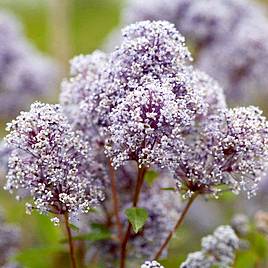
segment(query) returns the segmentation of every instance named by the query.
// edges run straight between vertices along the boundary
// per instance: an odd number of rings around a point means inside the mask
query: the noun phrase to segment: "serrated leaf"
[[[132,226],[135,233],[138,233],[141,228],[143,227],[146,222],[148,218],[148,212],[143,208],[137,208],[133,207],[133,208],[126,209],[126,211],[125,213],[128,219]]]
[[[157,178],[159,174],[156,171],[152,170],[148,170],[145,174],[144,178],[146,182],[150,187],[152,186],[154,182]]]

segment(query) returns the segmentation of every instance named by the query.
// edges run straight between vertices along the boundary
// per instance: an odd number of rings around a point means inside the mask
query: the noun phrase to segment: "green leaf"
[[[65,247],[62,246],[64,245],[57,245],[59,246],[55,246],[41,247],[31,248],[23,250],[17,254],[16,259],[19,263],[23,265],[23,267],[36,268],[43,268],[52,267],[53,265],[53,258],[60,252],[65,252]],[[48,258],[44,258],[45,255]]]
[[[79,228],[73,224],[69,224],[70,228],[74,231],[79,232]]]
[[[168,187],[166,188],[161,188],[161,190],[166,191],[176,191],[176,189],[172,187]]]
[[[152,186],[154,182],[157,178],[159,174],[156,171],[152,170],[148,170],[145,174],[144,178],[146,182],[150,187]]]
[[[129,221],[132,225],[133,229],[135,233],[139,233],[138,232],[144,225],[148,218],[148,212],[143,208],[137,208],[133,207],[133,208],[126,209],[126,211],[125,213]]]
[[[258,259],[254,252],[249,251],[247,252],[239,252],[237,255],[235,265],[236,268],[246,268],[244,267],[250,268],[254,268],[256,263]]]

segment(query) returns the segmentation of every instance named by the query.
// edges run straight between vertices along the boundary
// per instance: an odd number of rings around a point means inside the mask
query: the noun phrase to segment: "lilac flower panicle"
[[[220,226],[215,230],[213,234],[203,238],[202,241],[202,249],[206,252],[211,252],[214,257],[215,257],[216,261],[217,262],[218,262],[222,265],[227,264],[225,265],[230,265],[233,263],[235,255],[235,251],[239,248],[239,239],[236,235],[232,228],[229,226]]]
[[[156,154],[157,150],[165,150],[161,147],[163,143],[172,145],[172,141],[185,127],[189,127],[197,116],[204,116],[207,112],[209,104],[204,98],[208,95],[208,88],[203,85],[201,91],[197,79],[193,79],[193,68],[187,65],[190,59],[190,54],[184,43],[184,39],[172,24],[163,21],[153,22],[145,21],[125,27],[122,32],[123,37],[122,44],[109,56],[97,51],[90,55],[76,57],[71,63],[71,77],[68,81],[64,81],[62,85],[61,103],[67,116],[74,128],[82,131],[86,139],[95,144],[98,148],[105,143],[106,155],[110,157],[115,167],[119,167],[127,160],[137,160],[141,164],[150,164],[152,160],[159,161],[160,157]]]
[[[28,191],[33,198],[33,204],[26,204],[28,213],[33,208],[37,209],[41,213],[51,212],[55,214],[73,213],[71,214],[85,213],[90,208],[103,200],[103,189],[101,181],[97,174],[92,173],[94,161],[91,157],[88,143],[83,140],[78,132],[74,132],[65,116],[60,105],[53,105],[38,103],[32,104],[29,112],[22,112],[16,119],[9,123],[7,129],[10,133],[7,135],[6,140],[14,149],[9,159],[7,181],[5,188],[11,192],[21,189]]]
[[[183,129],[191,124],[191,120],[196,116],[197,111],[193,110],[198,107],[199,96],[194,96],[193,92],[184,92],[182,97],[177,97],[178,92],[173,92],[173,80],[176,84],[176,80],[171,79],[171,81],[168,80],[162,84],[157,81],[149,81],[144,85],[139,87],[134,91],[129,93],[113,110],[110,114],[111,125],[108,129],[108,134],[109,138],[106,144],[106,154],[112,158],[115,167],[121,166],[125,160],[137,160],[140,164],[147,165],[154,162],[161,161],[162,155],[157,155],[163,144],[167,144],[167,139],[171,144],[173,140]]]
[[[161,21],[153,22],[143,21],[129,26],[122,30],[123,40],[121,45],[111,54],[104,81],[104,85],[106,89],[106,98],[102,103],[107,105],[110,112],[106,118],[108,123],[107,133],[106,154],[112,158],[114,167],[119,167],[127,160],[137,160],[141,164],[150,164],[154,158],[156,162],[159,157],[156,152],[160,150],[163,143],[173,143],[169,139],[174,139],[186,126],[190,126],[198,114],[205,114],[208,106],[204,100],[204,92],[197,87],[192,79],[193,69],[187,65],[190,55],[184,43],[184,39],[171,23]]]
[[[145,261],[145,263],[141,265],[141,268],[164,268],[164,266],[163,266],[156,261]]]
[[[183,36],[175,29],[174,25],[164,21],[158,21],[154,22],[146,21],[136,23],[125,27],[122,31],[123,39],[121,45],[110,55],[109,66],[107,70],[107,83],[103,84],[107,88],[107,92],[116,102],[116,98],[125,96],[128,92],[132,91],[137,87],[142,85],[142,80],[145,75],[150,75],[154,78],[159,78],[167,76],[165,75],[172,76],[173,73],[181,72],[180,67],[183,67],[191,58],[190,54],[184,43],[185,41]]]
[[[261,176],[266,169],[268,157],[268,123],[262,113],[258,108],[252,106],[247,108],[242,107],[224,111],[214,118],[212,117],[204,133],[208,147],[210,147],[211,153],[219,167],[219,179],[226,184],[231,186],[235,190],[239,191],[242,190],[247,191],[249,195],[255,194],[256,188]]]
[[[267,122],[261,111],[255,107],[239,108],[221,110],[216,114],[211,116],[205,121],[196,138],[188,143],[186,141],[179,158],[175,164],[175,178],[177,179],[179,190],[185,186],[192,191],[198,191],[201,193],[216,193],[221,190],[217,187],[224,185],[229,189],[237,193],[242,190],[247,192],[249,196],[254,195],[256,191],[259,180],[266,168],[267,164],[267,132],[268,134]]]
[[[230,226],[220,226],[214,231],[213,235],[206,236],[202,240],[202,250],[200,251],[189,254],[185,262],[182,263],[180,267],[183,268],[199,268],[203,267],[208,268],[215,266],[222,267],[231,267],[234,261],[236,249],[237,251],[239,247],[239,239],[233,230]]]
[[[258,94],[266,95],[266,90],[268,83],[267,76],[265,75],[268,63],[268,40],[267,35],[268,33],[267,20],[260,18],[256,20],[250,19],[246,23],[239,26],[235,35],[228,38],[225,43],[221,43],[203,50],[197,63],[199,68],[205,71],[213,77],[217,78],[224,88],[227,95],[228,99],[235,101],[245,102],[249,103],[253,99],[258,99]],[[212,59],[218,58],[221,64],[215,64]]]
[[[187,258],[180,266],[180,268],[209,268],[213,267],[213,257],[207,256],[204,252],[200,251],[196,251],[198,252],[189,253]]]
[[[231,225],[233,229],[239,236],[243,236],[247,235],[250,229],[250,222],[248,216],[244,214],[236,214],[233,218],[231,222]]]
[[[71,62],[71,79],[62,81],[60,101],[63,107],[65,113],[74,129],[82,131],[85,139],[90,140],[97,137],[101,140],[98,127],[99,125],[99,115],[98,111],[99,101],[102,95],[101,87],[99,85],[99,81],[101,80],[103,69],[105,68],[107,60],[107,56],[103,53],[99,51],[96,51],[89,55],[81,55],[74,58]]]
[[[197,63],[198,68],[206,72],[220,82],[227,94],[227,99],[231,104],[242,103],[248,103],[253,98],[258,100],[258,95],[267,96],[266,90],[268,84],[267,77],[264,72],[267,68],[267,43],[267,18],[265,10],[260,4],[255,1],[241,0],[191,0],[193,1],[183,0],[166,1],[160,0],[149,0],[145,2],[140,0],[128,0],[121,14],[121,23],[124,25],[135,22],[145,20],[166,20],[174,24],[190,43],[196,55]],[[108,43],[114,43],[114,40],[119,40],[115,30],[115,34],[109,38]],[[221,64],[215,64],[215,57]]]
[[[141,88],[143,84],[148,84],[148,80],[160,80],[159,83],[162,83],[161,79],[165,80],[174,76],[173,86],[178,88],[184,84],[187,79],[187,75],[183,72],[182,68],[191,58],[190,54],[184,43],[184,37],[182,37],[172,24],[164,21],[151,22],[149,21],[144,21],[125,27],[122,31],[123,40],[120,46],[110,55],[107,68],[104,72],[104,76],[102,82],[105,94],[101,102],[100,109],[104,110],[102,113],[107,117],[101,120],[109,123],[109,119],[107,115],[113,108],[125,98],[127,94],[133,92],[137,87]]]

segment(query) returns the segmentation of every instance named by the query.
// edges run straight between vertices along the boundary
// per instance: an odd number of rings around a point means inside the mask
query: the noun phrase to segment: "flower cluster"
[[[135,160],[141,165],[148,166],[154,164],[162,168],[168,167],[174,174],[180,191],[185,187],[189,195],[193,192],[206,193],[217,193],[219,186],[227,185],[229,190],[237,191],[246,190],[250,195],[255,193],[257,183],[267,163],[267,123],[259,110],[253,107],[227,110],[222,89],[213,79],[189,65],[191,57],[184,43],[184,38],[178,33],[173,25],[163,21],[152,22],[144,21],[126,27],[122,32],[123,37],[122,42],[109,56],[97,51],[89,56],[79,56],[72,61],[71,70],[72,78],[68,81],[64,81],[62,89],[62,103],[69,119],[74,128],[82,131],[86,139],[92,141],[97,139],[99,145],[104,145],[105,153],[111,160],[114,167],[119,168],[130,160]]]
[[[249,102],[255,99],[258,99],[258,95],[267,96],[267,92],[268,80],[266,74],[268,63],[268,40],[267,36],[268,32],[267,20],[258,20],[250,20],[247,24],[243,24],[237,27],[236,34],[227,38],[225,43],[220,42],[216,45],[203,50],[201,53],[197,64],[200,69],[204,70],[213,77],[217,78],[225,90],[227,97],[234,102]],[[221,64],[216,64],[212,59],[217,58]]]
[[[225,267],[229,267],[233,264],[235,255],[235,251],[239,248],[239,239],[233,230],[230,226],[220,226],[214,231],[213,235],[207,236],[202,239],[202,250],[200,251],[189,254],[185,262],[181,264],[180,268],[196,268],[200,267],[205,268],[209,268],[214,266]]]
[[[106,154],[112,158],[115,167],[119,167],[127,160],[136,160],[141,164],[147,165],[158,161],[157,151],[162,150],[162,145],[170,143],[170,138],[175,137],[186,127],[191,125],[193,120],[200,114],[205,114],[208,106],[203,102],[204,94],[196,86],[192,77],[193,69],[187,65],[191,57],[184,44],[184,38],[178,33],[173,25],[163,21],[153,22],[145,21],[126,27],[123,31],[123,42],[111,55],[107,77],[105,85],[108,91],[108,98],[106,102],[110,101],[113,108],[109,115],[110,126],[106,129],[107,133]]]
[[[139,0],[129,0],[122,13],[122,21],[125,24],[148,19],[153,20],[166,20],[175,24],[180,31],[190,40],[200,47],[206,47],[225,38],[226,34],[230,34],[230,32],[234,31],[237,25],[244,22],[244,20],[251,18],[264,17],[264,13],[258,5],[246,0],[220,0],[216,1],[210,0],[203,0],[199,1],[195,0],[191,1],[184,0],[166,1],[147,1],[144,3]]]
[[[185,88],[179,89],[175,92],[173,91],[174,87],[180,84],[180,80],[172,79],[163,82],[155,81],[147,81],[141,86],[137,87],[135,91],[129,93],[113,110],[110,115],[111,125],[108,129],[109,137],[106,147],[106,154],[113,159],[114,166],[118,167],[123,164],[126,160],[136,160],[143,165],[148,165],[152,163],[160,162],[164,156],[157,153],[162,150],[164,144],[167,151],[167,144],[172,144],[172,140],[177,136],[178,137],[183,129],[190,125],[197,112],[197,105],[201,98],[194,95],[195,91],[190,88],[191,92],[186,92]]]
[[[85,139],[92,141],[93,138],[99,137],[99,131],[98,127],[100,122],[99,122],[97,109],[99,105],[99,100],[101,97],[101,88],[98,84],[101,79],[102,73],[105,68],[107,60],[107,56],[102,52],[96,51],[90,55],[80,55],[71,60],[71,79],[62,81],[62,87],[60,100],[65,113],[74,129],[82,131]]]
[[[9,267],[7,266],[12,264],[8,262],[11,256],[12,257],[15,253],[20,243],[20,233],[19,229],[15,226],[6,223],[3,215],[1,210],[0,221],[0,263],[1,267]]]
[[[102,188],[102,178],[99,177],[99,169],[96,167],[87,143],[81,137],[78,133],[73,131],[60,106],[38,103],[33,103],[29,112],[23,112],[13,121],[8,126],[9,133],[6,138],[7,142],[14,148],[9,159],[6,189],[12,192],[18,189],[23,189],[30,192],[34,200],[33,205],[27,205],[28,209],[34,208],[38,209],[41,213],[51,212],[55,214],[86,212],[104,198]]]
[[[250,229],[250,223],[249,219],[246,215],[242,214],[236,214],[233,218],[231,222],[231,226],[238,236],[244,236],[248,234]]]
[[[48,96],[53,88],[56,80],[56,64],[50,59],[43,55],[32,46],[24,36],[20,23],[11,15],[2,11],[0,14],[0,101],[0,110],[1,118],[9,117],[17,113],[22,108],[31,102],[34,98],[42,96]]]
[[[79,57],[74,60],[71,67],[73,76],[69,81],[63,83],[61,102],[70,117],[71,122],[77,129],[81,129],[87,138],[101,136],[100,140],[105,144],[105,152],[112,159],[114,167],[119,167],[127,160],[136,160],[143,164],[149,164],[157,160],[156,152],[161,149],[161,145],[171,143],[169,136],[175,137],[186,127],[192,125],[192,121],[198,116],[206,114],[208,106],[204,99],[205,92],[199,88],[193,75],[192,67],[188,66],[191,56],[184,43],[184,39],[171,23],[162,21],[154,22],[144,21],[127,27],[122,31],[123,39],[122,44],[108,57],[98,51],[89,56]]]
[[[129,0],[123,9],[121,23],[124,25],[138,21],[147,20],[166,20],[172,22],[192,44],[197,58],[197,66],[221,82],[227,94],[228,101],[231,103],[241,101],[244,103],[253,97],[256,98],[255,92],[257,88],[261,94],[267,94],[265,90],[268,84],[266,75],[268,51],[267,48],[268,43],[267,34],[268,27],[266,15],[261,6],[252,1],[246,0],[195,0],[191,1],[183,0],[166,1],[158,0],[149,0],[145,2],[140,0]],[[109,43],[118,43],[118,33],[115,31],[107,41]],[[216,64],[215,58],[219,59],[220,64]]]
[[[146,261],[145,263],[141,265],[141,268],[164,268],[163,266],[156,261]]]
[[[197,191],[203,193],[216,192],[221,190],[213,187],[223,186],[224,185],[235,192],[246,191],[250,196],[255,193],[257,185],[267,165],[268,156],[268,152],[267,148],[268,144],[268,125],[266,120],[259,109],[254,107],[243,108],[239,108],[220,110],[218,114],[208,117],[204,127],[201,128],[196,140],[191,140],[186,146],[183,153],[178,156],[177,165],[175,162],[175,177],[178,181],[179,190],[186,186],[186,189],[193,192]]]

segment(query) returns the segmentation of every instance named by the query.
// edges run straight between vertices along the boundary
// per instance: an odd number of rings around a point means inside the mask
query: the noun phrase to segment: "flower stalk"
[[[117,227],[118,233],[118,238],[120,242],[122,242],[123,236],[123,231],[122,224],[120,220],[120,214],[119,216],[120,210],[119,198],[116,185],[116,176],[115,171],[110,160],[109,165],[109,167],[111,179],[111,185],[112,197],[114,213]]]
[[[69,222],[69,215],[70,214],[66,213],[64,215],[64,222],[67,234],[69,247],[70,256],[72,267],[73,268],[77,268],[77,266],[75,256],[75,252],[73,240],[71,232],[71,230]]]
[[[182,224],[183,223],[186,216],[188,212],[194,201],[198,195],[198,191],[191,196],[181,214],[176,224],[169,234],[166,239],[163,243],[160,248],[157,252],[154,258],[156,260],[160,258],[164,250],[167,246],[173,236],[177,230]]]
[[[138,168],[137,182],[136,183],[135,191],[134,193],[132,206],[134,207],[138,207],[137,206],[139,199],[140,194],[144,180],[144,176],[146,172],[146,167],[140,167],[142,168]],[[131,231],[131,224],[132,223],[128,222],[128,226],[124,237],[122,243],[121,247],[120,260],[120,268],[125,268],[126,255],[127,251],[127,247],[128,241],[130,237]]]

